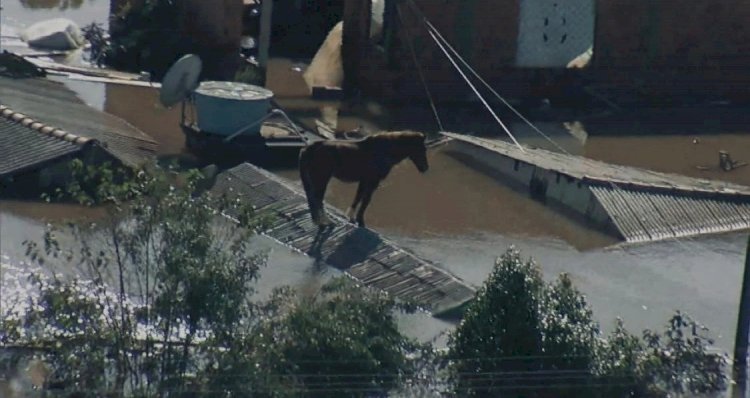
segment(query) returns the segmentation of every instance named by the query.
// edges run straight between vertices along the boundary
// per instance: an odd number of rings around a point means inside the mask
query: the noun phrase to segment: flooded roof
[[[62,157],[74,155],[80,151],[82,147],[76,143],[59,139],[50,135],[43,134],[32,128],[4,118],[0,118],[0,165],[0,177],[22,172],[50,161],[53,161]]]
[[[535,148],[526,148],[522,151],[512,144],[501,140],[475,137],[460,134],[442,133],[447,137],[485,148],[503,155],[549,170],[553,170],[565,175],[578,179],[601,183],[612,183],[622,186],[669,190],[686,190],[692,192],[746,195],[750,196],[750,187],[717,180],[700,179],[676,174],[664,173],[635,167],[618,165],[590,159],[584,157],[571,155]]]
[[[474,289],[460,279],[431,263],[399,247],[376,232],[365,228],[359,228],[348,222],[342,213],[330,206],[327,210],[335,226],[332,230],[322,233],[311,219],[304,194],[294,185],[271,173],[249,164],[242,164],[219,175],[213,191],[220,193],[232,193],[254,206],[262,216],[271,216],[270,224],[264,235],[314,257],[324,263],[342,270],[365,285],[382,290],[398,299],[416,303],[431,311],[433,315],[450,314],[459,310],[474,297]]]
[[[626,242],[645,242],[750,229],[750,187],[720,181],[700,179],[596,161],[582,157],[529,148],[522,150],[510,143],[450,133],[442,133],[461,145],[468,146],[473,154],[490,154],[492,170],[511,177],[532,189],[532,185],[538,190],[535,195],[559,202],[605,229],[613,228]],[[577,184],[577,190],[565,189],[566,185]],[[562,174],[569,182],[559,182]],[[487,157],[477,156],[481,160]],[[553,189],[546,189],[551,184]]]
[[[40,78],[14,79],[0,77],[0,104],[55,129],[61,129],[84,140],[96,140],[105,150],[125,164],[132,167],[150,162],[154,159],[158,144],[149,136],[118,117],[102,112],[88,106],[63,84]],[[21,148],[11,148],[7,150],[20,150]]]

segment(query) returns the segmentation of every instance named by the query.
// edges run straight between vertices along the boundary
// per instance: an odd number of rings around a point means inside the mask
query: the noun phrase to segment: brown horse
[[[324,211],[323,202],[328,183],[333,176],[344,182],[360,182],[353,204],[347,212],[347,217],[364,228],[364,214],[374,191],[395,165],[409,157],[421,173],[427,171],[428,165],[426,154],[425,135],[417,132],[404,131],[374,134],[360,141],[344,141],[332,140],[316,142],[301,150],[299,162],[300,173],[313,220],[319,226],[331,225]],[[356,210],[356,219],[353,217]]]

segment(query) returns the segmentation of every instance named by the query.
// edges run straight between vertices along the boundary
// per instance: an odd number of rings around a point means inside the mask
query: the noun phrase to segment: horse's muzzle
[[[424,173],[428,171],[429,167],[428,163],[423,165],[421,165],[417,166],[417,169],[422,173]]]

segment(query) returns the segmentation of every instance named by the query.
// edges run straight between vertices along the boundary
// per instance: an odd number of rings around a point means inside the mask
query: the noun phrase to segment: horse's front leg
[[[313,191],[313,197],[314,209],[311,209],[313,214],[313,218],[317,225],[321,227],[326,227],[332,224],[325,211],[324,200],[328,185],[332,176],[328,173],[319,175],[314,178],[314,185],[318,188]]]
[[[321,179],[319,186],[320,188],[315,193],[315,200],[316,210],[318,217],[318,225],[322,227],[327,227],[331,225],[331,220],[326,213],[325,202],[326,190],[328,190],[328,184],[331,180],[331,176],[329,175]]]
[[[355,222],[354,213],[355,215],[356,210],[362,199],[365,188],[366,183],[363,181],[361,181],[358,186],[354,201],[351,206],[347,211],[346,215],[350,222]]]
[[[364,185],[361,199],[361,204],[358,211],[356,221],[360,227],[365,227],[364,214],[371,200],[373,194],[379,185],[380,181],[368,182],[363,181],[360,186]]]

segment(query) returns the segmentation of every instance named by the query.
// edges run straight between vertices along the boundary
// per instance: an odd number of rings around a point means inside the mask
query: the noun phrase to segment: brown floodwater
[[[591,303],[605,330],[617,316],[623,317],[632,330],[661,327],[673,310],[684,309],[711,328],[718,347],[730,352],[733,343],[746,234],[739,233],[632,246],[611,246],[617,242],[497,182],[455,155],[447,145],[429,152],[430,170],[422,175],[409,162],[399,165],[377,191],[366,216],[368,225],[475,285],[483,283],[497,256],[513,244],[538,260],[548,279],[567,271]],[[745,130],[714,129],[711,125],[674,134],[675,119],[650,119],[650,123],[617,124],[617,135],[599,121],[570,134],[560,121],[539,123],[567,151],[600,160],[699,177],[721,179],[750,185],[750,166],[728,172],[716,171],[719,150],[728,150],[736,161],[750,161],[750,134]],[[294,61],[274,58],[269,67],[268,83],[283,107],[310,125],[317,118],[333,123],[341,131],[361,126],[371,131],[407,127],[434,132],[434,121],[424,107],[390,109],[386,104],[365,100],[353,105],[311,100],[299,72],[293,70]],[[69,84],[86,102],[125,119],[156,139],[161,145],[160,154],[165,157],[187,154],[179,125],[179,108],[165,109],[158,103],[157,89],[73,82]],[[23,255],[16,247],[26,238],[38,239],[45,221],[98,216],[74,207],[4,201],[0,203],[0,252],[13,258]],[[275,246],[274,265],[264,277],[264,287],[290,283],[300,286],[316,286],[329,275],[314,269],[308,259]],[[88,0],[81,3],[79,12],[69,9],[62,13],[49,9],[24,9],[14,0],[3,1],[2,22],[24,21],[25,25],[51,15],[72,15],[82,20],[99,20],[103,0]],[[344,210],[353,198],[355,186],[333,182],[326,200]],[[437,336],[448,325],[421,320],[406,324],[425,339]],[[489,133],[499,130],[493,124],[469,123],[452,126],[455,131]],[[544,141],[517,123],[511,125],[523,143],[544,146]],[[297,180],[296,169],[277,169],[277,174]],[[669,135],[641,135],[669,131]]]

